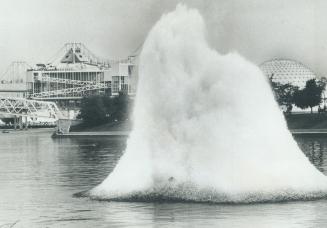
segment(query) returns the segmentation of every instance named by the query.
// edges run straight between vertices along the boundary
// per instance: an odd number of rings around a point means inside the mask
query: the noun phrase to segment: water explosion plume
[[[91,197],[112,200],[179,200],[209,202],[255,202],[296,199],[308,199],[326,196],[327,178],[314,167],[300,150],[288,130],[284,118],[275,101],[267,80],[258,67],[249,62],[235,53],[221,55],[210,48],[206,40],[206,32],[204,22],[198,11],[179,4],[175,11],[162,16],[148,35],[140,59],[139,83],[134,112],[134,128],[129,138],[126,150],[113,172],[98,186],[90,192]]]

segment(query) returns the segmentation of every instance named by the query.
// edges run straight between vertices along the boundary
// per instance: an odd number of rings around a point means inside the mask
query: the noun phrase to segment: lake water
[[[51,131],[45,129],[13,132],[9,134],[0,133],[0,227],[142,227],[327,227],[327,200],[279,203],[273,204],[227,205],[187,203],[143,203],[94,201],[87,198],[74,198],[73,194],[84,190],[88,190],[100,183],[114,167],[126,145],[125,140],[119,139],[111,140],[107,138],[83,138],[51,139]],[[321,137],[296,137],[297,142],[313,164],[327,175],[327,136]]]

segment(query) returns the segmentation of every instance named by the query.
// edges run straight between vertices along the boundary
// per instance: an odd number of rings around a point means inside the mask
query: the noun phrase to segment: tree
[[[314,107],[320,104],[322,100],[322,94],[325,88],[326,84],[325,82],[321,80],[319,81],[315,79],[311,79],[306,82],[305,88],[298,90],[294,93],[294,102],[296,106],[302,109],[304,109],[310,107],[311,111],[311,114],[313,111],[313,107]]]
[[[128,95],[124,93],[119,93],[119,96],[115,97],[114,97],[112,102],[113,104],[113,108],[114,112],[112,114],[114,119],[120,121],[124,121],[128,119],[129,117],[130,110],[129,110],[131,105],[131,101]]]
[[[275,98],[279,106],[285,106],[287,109],[286,113],[287,112],[291,112],[292,108],[292,106],[294,103],[294,95],[296,91],[298,91],[299,88],[296,86],[291,85],[290,83],[282,84],[278,82],[274,82],[273,79],[273,74],[270,78],[270,84],[273,90]]]
[[[104,105],[103,100],[101,96],[93,96],[89,97],[86,97],[82,99],[81,104],[81,108],[79,117],[83,119],[85,124],[85,125],[92,126],[98,125],[106,122],[106,111]]]
[[[106,123],[117,121],[125,121],[129,119],[130,109],[132,105],[132,101],[127,94],[119,93],[119,95],[114,97],[102,96],[96,96],[86,97],[82,99],[81,105],[81,109],[80,113],[79,118],[83,119],[85,125],[90,126],[94,126]]]

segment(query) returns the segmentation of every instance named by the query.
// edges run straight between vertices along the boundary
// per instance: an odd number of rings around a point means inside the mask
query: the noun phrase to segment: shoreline
[[[121,138],[127,138],[131,131],[131,126],[123,122],[114,123],[81,129],[80,131],[73,130],[68,133],[59,133],[54,131],[56,131],[54,127],[40,127],[24,129],[0,129],[1,134],[9,133],[13,133],[20,134],[30,132],[38,132],[51,131],[53,132],[52,137],[55,138],[87,137],[98,137]],[[304,114],[302,115],[286,116],[286,120],[288,124],[288,128],[290,132],[293,136],[300,135],[327,135],[327,115]]]
[[[289,131],[290,131],[292,135],[326,135],[327,133],[327,129],[289,129]]]
[[[55,138],[61,138],[80,137],[102,137],[121,138],[127,138],[129,135],[130,131],[90,131],[86,132],[72,132],[59,134],[56,132],[53,133],[52,137]]]
[[[129,136],[130,132],[131,131],[103,131],[99,132],[93,131],[89,131],[87,132],[72,132],[61,134],[54,133],[51,137],[58,138],[81,137],[111,137],[124,138]],[[327,129],[289,129],[290,133],[293,135],[327,135]]]

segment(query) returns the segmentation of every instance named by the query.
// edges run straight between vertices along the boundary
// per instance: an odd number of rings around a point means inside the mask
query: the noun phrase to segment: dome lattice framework
[[[260,67],[263,72],[267,77],[272,78],[273,81],[276,82],[283,84],[289,83],[300,88],[304,88],[306,83],[308,80],[316,78],[316,76],[313,72],[313,71],[301,63],[293,60],[279,59],[273,59],[275,60],[270,60],[265,62],[260,65]]]

